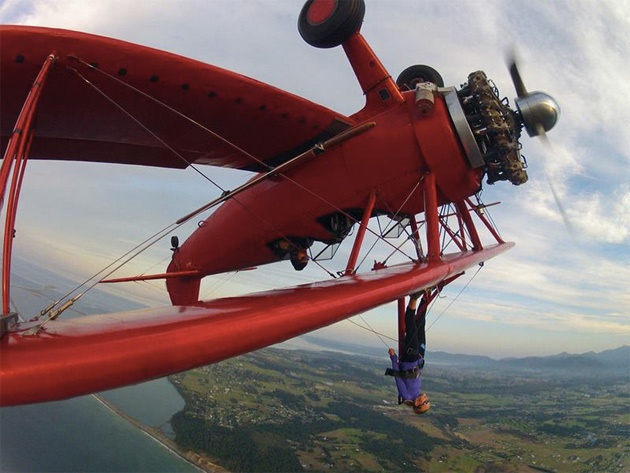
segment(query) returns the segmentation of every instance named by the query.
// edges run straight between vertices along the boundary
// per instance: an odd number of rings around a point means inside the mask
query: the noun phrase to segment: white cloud
[[[613,188],[606,194],[598,192],[587,195],[577,195],[574,200],[574,211],[578,224],[577,229],[580,233],[603,243],[622,244],[630,240],[630,183],[617,188]]]

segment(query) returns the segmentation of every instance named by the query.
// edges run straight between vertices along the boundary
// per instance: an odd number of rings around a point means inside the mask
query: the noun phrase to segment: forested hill
[[[270,348],[170,377],[186,401],[186,407],[170,421],[181,449],[193,451],[231,471],[259,472],[407,472],[411,471],[460,472],[477,471],[515,473],[550,471],[559,473],[630,472],[630,458],[628,454],[628,398],[627,377],[610,381],[563,378],[522,369],[520,373],[434,362],[428,363],[423,372],[423,387],[432,402],[428,414],[417,416],[406,406],[398,404],[394,379],[383,374],[388,363],[386,356],[377,357],[336,352]],[[504,367],[501,361],[472,357],[477,367],[484,361]],[[461,355],[443,355],[459,362],[472,359]]]

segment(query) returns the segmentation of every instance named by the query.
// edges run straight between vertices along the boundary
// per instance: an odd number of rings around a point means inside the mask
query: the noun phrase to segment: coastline
[[[229,471],[213,463],[208,457],[199,454],[190,450],[184,450],[158,428],[145,425],[133,417],[123,411],[115,405],[97,394],[91,395],[99,402],[108,409],[140,430],[168,450],[201,471],[207,473],[229,473]]]

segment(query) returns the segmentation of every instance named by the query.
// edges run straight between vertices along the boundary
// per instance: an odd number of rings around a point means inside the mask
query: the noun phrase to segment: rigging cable
[[[106,94],[84,76],[77,70],[69,67],[68,70],[76,75],[122,112],[135,122],[187,165],[220,190],[226,196],[229,192],[207,176],[192,163],[187,160],[183,156],[135,117],[127,110]],[[215,132],[166,104],[117,78],[97,68],[76,57],[72,58],[114,80],[119,83],[128,87],[134,91],[164,107],[202,129],[212,136],[217,138],[271,171],[273,168],[263,161],[239,147]],[[231,197],[236,203],[240,205],[252,216],[275,232],[290,244],[294,246],[296,245],[278,230],[270,223],[264,220],[258,215],[250,210],[245,206],[235,197]],[[285,175],[281,174],[283,177],[326,203],[336,210],[342,211],[319,196]],[[326,269],[322,264],[314,260],[314,263],[322,269],[330,276],[335,278],[334,274]],[[181,221],[179,224],[185,223],[185,221]]]
[[[205,131],[209,134],[248,157],[262,166],[266,167],[268,170],[272,170],[272,167],[262,160],[253,155],[207,127],[167,104],[113,75],[88,63],[79,57],[73,56],[68,56],[92,70],[101,73],[106,77],[128,88],[172,112],[194,125]],[[118,107],[114,100],[109,97],[101,91],[93,84],[85,78],[75,69],[69,68],[70,71],[78,75],[85,81]],[[174,153],[188,165],[194,167],[193,164],[177,153]],[[206,177],[199,169],[194,169],[203,176]],[[155,136],[150,130],[146,130],[154,136]],[[129,116],[136,121],[136,118]]]
[[[75,60],[92,70],[96,71],[124,86],[153,101],[205,131],[214,137],[248,157],[270,171],[274,169],[269,164],[251,154],[212,130],[163,102],[137,88],[115,76],[75,56],[70,56],[70,58]],[[340,213],[357,223],[359,223],[354,217],[322,197],[286,175],[287,174],[278,174]],[[126,114],[136,121],[130,114],[87,79],[83,76],[75,69],[69,68],[70,71],[76,74],[97,91],[111,101]],[[175,153],[178,157],[223,191],[223,189],[207,177],[182,156],[175,151],[172,147],[165,145],[170,150]],[[400,250],[407,258],[413,259],[398,248],[383,238],[370,228],[365,229],[393,248],[395,252]],[[267,222],[262,221],[257,215],[252,214],[262,222],[277,232],[283,238],[287,238]],[[334,278],[336,276],[319,263],[315,263],[330,276]],[[140,125],[147,131],[162,143],[163,141],[143,125]],[[290,240],[286,239],[289,243],[293,244]],[[236,198],[232,198],[237,202]]]
[[[174,229],[178,227],[175,224],[171,224],[142,242],[87,279],[44,309],[32,320],[37,320],[46,314],[50,313],[49,317],[39,326],[39,330],[49,320],[56,318],[66,309],[99,283],[100,280],[109,276],[140,254],[158,242]],[[85,290],[72,298],[66,301],[61,308],[51,312],[56,306],[76,292],[83,288],[84,286]],[[90,282],[96,280],[96,282]]]
[[[383,340],[386,338],[392,341],[397,343],[397,340],[385,334],[379,332],[373,329],[370,325],[364,318],[362,315],[358,315],[361,319],[368,327],[362,325],[351,319],[345,319],[349,322],[363,329],[376,335],[383,344],[389,349],[389,345]]]
[[[437,316],[427,328],[426,331],[428,332],[431,328],[442,316],[455,302],[460,296],[463,292],[472,282],[484,265],[483,262],[478,265],[479,266],[477,270],[470,279],[460,290],[453,300],[450,301],[446,308],[443,309],[441,313]],[[436,302],[437,298],[435,298],[431,307]],[[441,289],[438,294],[438,296],[441,292]]]
[[[380,236],[374,232],[371,232],[378,237],[360,261],[356,266],[355,271],[363,264],[378,242],[379,241],[385,241],[394,249],[385,260],[384,263],[392,256],[398,252],[401,253],[412,261],[417,261],[400,249],[406,242],[406,240],[402,242],[398,247],[386,240],[384,236],[387,232],[389,228],[389,224],[400,214],[402,208],[407,202],[420,185],[424,178],[423,175],[410,192],[399,208],[394,214],[387,226],[382,230]]]
[[[170,145],[151,130],[122,106],[119,104],[78,71],[72,68],[68,68],[69,71],[73,73],[91,87],[104,98],[122,112],[144,130],[161,143],[164,147],[170,151],[187,165],[216,187],[223,192],[226,192],[223,188],[186,159]]]
[[[66,309],[72,305],[87,292],[97,285],[101,279],[108,277],[130,261],[165,237],[172,231],[178,228],[186,222],[171,224],[145,240],[96,273],[41,311],[33,320],[37,320],[46,314],[51,313],[47,320],[39,326],[39,330],[49,320],[56,318]],[[68,69],[75,74],[140,126],[152,136],[159,141],[168,149],[190,166],[203,177],[223,192],[227,191],[190,163],[174,149],[155,134],[121,106],[99,89],[91,82],[74,69]],[[61,309],[51,312],[55,307],[85,286],[87,286],[84,291],[65,302]],[[263,223],[270,227],[282,236],[275,228],[252,213],[256,217]],[[97,278],[97,282],[89,283]],[[206,130],[216,136],[211,130]],[[239,199],[233,198],[237,203]],[[111,271],[107,272],[110,268],[114,268]],[[166,107],[170,108],[166,104],[162,104]],[[250,155],[253,159],[258,160]],[[179,114],[175,109],[174,111]]]
[[[377,331],[371,327],[362,315],[358,315],[366,326],[364,326],[351,319],[345,319],[349,322],[364,330],[375,334],[380,341],[389,349],[389,346],[384,339],[390,340],[396,343],[399,343],[397,339]],[[456,301],[467,287],[470,285],[481,269],[484,265],[481,262],[477,270],[466,284],[463,286],[455,297],[432,322],[426,329],[427,333],[432,327]],[[438,295],[433,300],[427,310],[427,314],[432,309],[436,302],[442,291],[438,285]]]
[[[482,191],[480,191],[474,195],[478,205],[474,208],[475,213],[480,214],[485,214],[491,226],[497,234],[501,237],[499,229],[494,220],[488,206],[484,204],[481,198]]]

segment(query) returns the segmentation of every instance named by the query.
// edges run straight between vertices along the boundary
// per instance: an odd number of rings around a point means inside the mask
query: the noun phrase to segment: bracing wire
[[[72,69],[71,71],[109,102],[113,105],[158,141],[167,149],[180,159],[184,163],[192,168],[196,172],[224,193],[225,189],[223,188],[190,162],[165,141],[152,131],[132,114],[101,90],[93,83],[76,70]]]
[[[166,104],[117,78],[87,63],[79,58],[73,57],[79,62],[103,74],[121,84],[148,98],[202,129],[211,135],[244,154],[254,161],[270,170],[273,169],[268,164],[234,144],[215,132]],[[186,164],[225,194],[226,190],[206,175],[200,170],[186,159],[172,147],[153,132],[135,117],[127,110],[106,94],[74,68],[69,70],[76,75],[140,126],[170,151]],[[292,182],[303,190],[315,196],[335,209],[344,213],[346,213],[321,197],[285,175],[282,175],[288,180]],[[262,223],[268,226],[282,237],[285,237],[279,231],[268,222],[263,220],[256,214],[250,212],[251,215],[256,218]],[[320,262],[313,262],[322,269],[330,276],[334,278],[334,274],[326,269]],[[236,197],[231,198],[241,205]],[[248,211],[247,207],[243,207]]]
[[[371,327],[371,325],[367,322],[363,316],[359,316],[359,317],[365,325],[362,325],[351,319],[347,319],[347,321],[362,329],[374,334],[385,346],[389,348],[389,345],[384,341],[387,339],[398,344],[398,340],[392,337],[377,331]],[[466,284],[462,287],[458,293],[426,329],[427,333],[435,324],[450,308],[472,282],[480,271],[484,263],[480,263],[477,270]],[[442,291],[440,288],[438,294],[433,300],[427,310],[427,315],[431,311]]]
[[[458,293],[449,303],[442,311],[432,322],[427,328],[426,331],[428,332],[431,328],[450,308],[472,282],[479,272],[483,266],[483,263],[480,263],[477,270],[466,284],[462,287]],[[431,308],[437,299],[437,298],[433,302]]]
[[[359,316],[361,319],[367,326],[364,326],[351,319],[346,319],[351,323],[363,329],[376,335],[381,342],[389,349],[389,346],[384,339],[388,339],[398,344],[398,341],[392,337],[379,332],[373,329],[365,319],[361,316]]]
[[[152,101],[165,108],[211,135],[269,170],[273,169],[266,163],[222,136],[174,108],[152,96],[111,74],[88,63],[80,58],[71,55],[70,57],[92,70],[100,73],[112,80],[132,90],[142,96]],[[192,164],[180,156],[188,165]],[[78,71],[71,70],[79,75]]]
[[[362,266],[362,265],[373,250],[376,245],[379,241],[386,241],[383,235],[385,235],[389,229],[390,225],[394,218],[400,214],[402,208],[416,191],[423,179],[423,176],[411,190],[403,202],[399,207],[397,211],[393,215],[393,217],[385,228],[381,231],[381,235],[377,235],[375,232],[371,232],[379,238],[372,244],[372,245],[357,265],[357,269]],[[406,239],[401,245],[397,246],[391,243],[387,242],[393,249],[392,251],[385,260],[386,261],[392,256],[397,253],[401,253],[411,261],[415,261],[415,259],[405,253],[401,248],[406,243]]]
[[[182,161],[205,179],[216,187],[224,194],[228,191],[205,174],[197,167],[145,125],[131,113],[95,85],[75,69],[69,69],[76,75],[132,120],[136,123]],[[80,59],[75,57],[77,61],[101,73],[162,106],[200,128],[214,137],[222,141],[236,150],[244,154],[254,161],[270,170],[272,169],[268,164],[234,144],[217,133],[206,127],[175,109],[140,90],[101,70],[100,70]],[[285,237],[279,231],[268,222],[261,219],[259,216],[243,206],[251,215],[275,231],[282,237]],[[329,271],[326,271],[320,263],[315,263],[320,267],[334,277]],[[241,206],[242,205],[236,197],[231,198]],[[306,188],[300,185],[302,189]]]
[[[246,156],[267,169],[271,171],[272,167],[262,160],[256,157],[207,127],[152,96],[112,75],[101,69],[95,67],[82,59],[75,56],[70,56],[85,66],[100,73],[122,85],[153,101],[205,131]],[[354,217],[306,187],[282,173],[283,177],[294,184],[302,190],[310,194],[337,211],[357,222]],[[101,91],[93,84],[85,78],[77,71],[73,69],[72,72],[76,74],[89,84],[90,86],[95,88],[110,101],[120,108],[127,114],[127,112]],[[365,229],[393,248],[395,252],[402,252],[404,256],[413,259],[389,242],[383,238],[370,228]],[[192,165],[188,161],[169,146],[165,145],[168,149],[172,151],[187,164]],[[326,269],[321,263],[315,263],[330,276],[334,278],[334,274]],[[221,189],[221,187],[216,184],[206,176],[199,170],[195,168],[197,172]],[[147,129],[148,132],[154,136],[161,142],[163,141]],[[262,223],[269,225],[269,223],[261,220]],[[414,191],[418,186],[421,181],[416,184]],[[407,200],[411,197],[412,193],[410,193]],[[281,237],[285,236],[278,232]],[[135,118],[129,115],[134,121]],[[144,125],[140,124],[145,129]],[[259,218],[256,214],[255,217]]]
[[[225,274],[211,285],[210,287],[204,289],[204,296],[202,297],[207,297],[211,294],[216,291],[231,280],[238,274],[238,270]]]
[[[497,225],[493,218],[488,206],[483,205],[481,198],[481,191],[474,195],[477,202],[477,207],[483,207],[476,212],[483,211],[485,214],[487,219],[498,235],[501,236]]]
[[[172,231],[178,228],[185,222],[179,224],[175,223],[166,227],[144,241],[90,277],[53,303],[41,311],[37,319],[50,312],[63,301],[70,297],[70,296],[85,287],[84,291],[72,299],[73,303],[98,284],[99,280],[109,276],[140,254],[155,244]],[[181,159],[203,177],[223,192],[226,190],[190,163],[179,153],[150,130],[125,109],[108,96],[76,70],[72,70],[76,75],[144,129],[168,149]],[[219,136],[209,130],[206,130],[215,136]],[[259,161],[258,159],[248,154],[254,160]],[[112,270],[108,272],[109,268],[113,268]],[[93,284],[89,282],[96,280]],[[164,104],[165,107],[171,108]]]
[[[145,240],[93,275],[51,304],[40,312],[39,316],[35,317],[36,320],[52,311],[55,307],[75,293],[83,288],[85,288],[82,292],[70,299],[71,304],[75,302],[87,292],[97,285],[101,279],[105,278],[112,274],[141,253],[145,251],[163,238],[179,225],[175,224],[171,224]],[[59,315],[59,313],[55,313],[55,317]],[[51,320],[51,316],[46,320]]]

